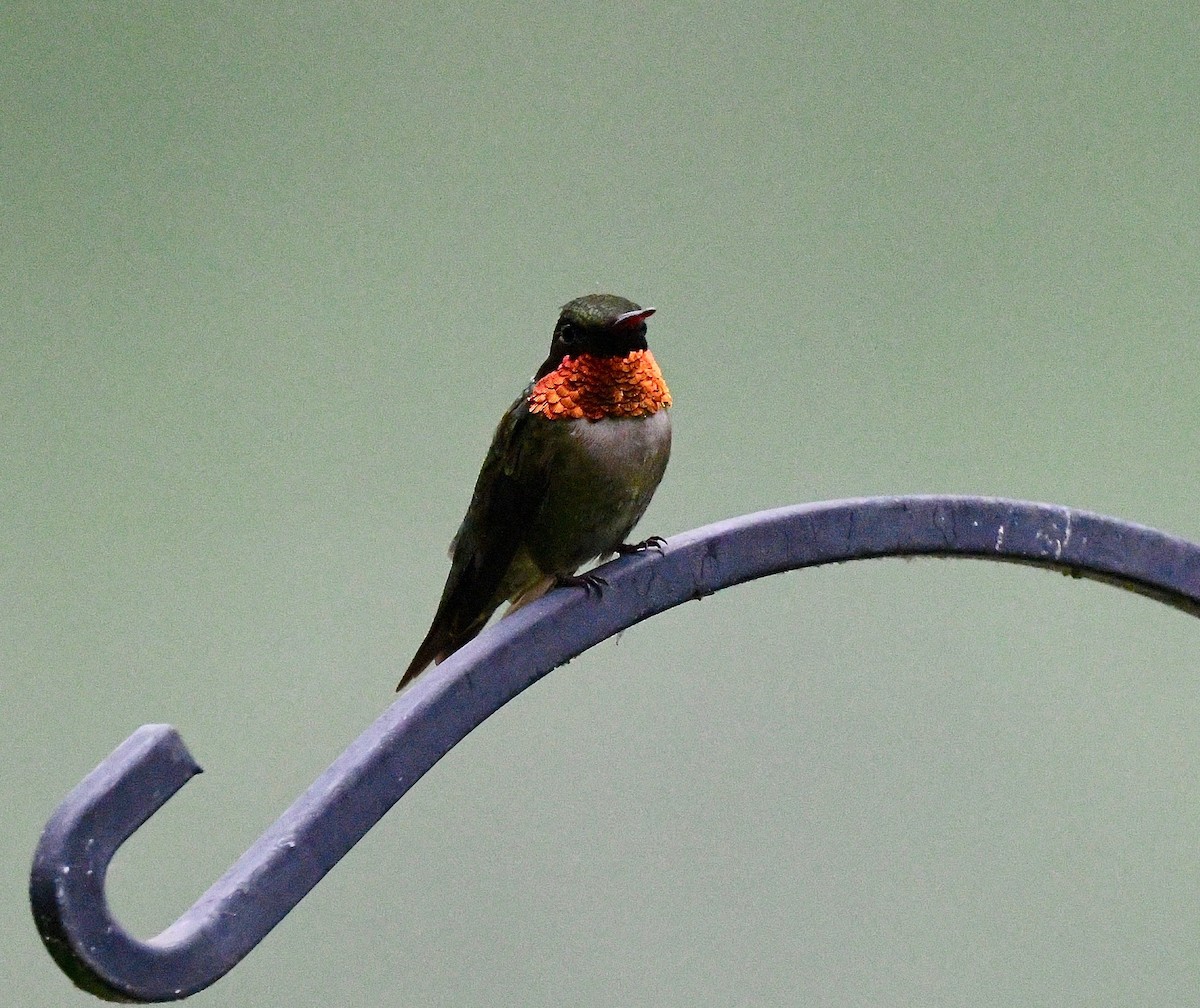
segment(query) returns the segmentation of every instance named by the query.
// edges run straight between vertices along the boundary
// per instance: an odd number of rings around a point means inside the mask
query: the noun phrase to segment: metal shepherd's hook
[[[1045,567],[1117,585],[1196,614],[1200,613],[1200,546],[1142,526],[1059,506],[981,497],[913,496],[860,499],[796,506],[739,517],[673,537],[662,550],[621,558],[603,570],[608,586],[599,600],[580,590],[558,590],[505,619],[421,677],[392,704],[192,907],[159,935],[144,942],[129,935],[113,917],[104,892],[106,871],[118,848],[200,769],[172,727],[143,725],[67,795],[44,829],[33,863],[30,890],[35,922],[49,952],[76,985],[106,999],[145,1002],[181,999],[214,983],[251,950],[441,757],[483,720],[548,672],[606,638],[669,608],[736,584],[783,571],[847,560],[908,555],[973,557]]]

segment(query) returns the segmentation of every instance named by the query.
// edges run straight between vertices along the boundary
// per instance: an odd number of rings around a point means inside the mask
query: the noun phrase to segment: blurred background
[[[1176,6],[1025,4],[643,5],[93,4],[13,2],[0,13],[0,272],[0,669],[0,963],[12,1005],[88,1005],[44,953],[27,909],[27,865],[42,826],[66,791],[142,722],[174,723],[205,768],[117,857],[109,887],[121,921],[148,937],[179,915],[385,706],[433,611],[447,568],[446,553],[497,418],[543,358],[560,304],[602,290],[658,306],[650,340],[674,393],[675,456],[641,533],[668,535],[732,515],[788,503],[880,493],[977,492],[1070,504],[1200,538],[1196,488],[1200,219],[1197,20]],[[193,999],[199,1005],[1180,1005],[1200,990],[1200,633],[1195,619],[1117,590],[1027,569],[930,560],[876,562],[781,575],[668,612],[554,672],[458,745],[232,975]]]

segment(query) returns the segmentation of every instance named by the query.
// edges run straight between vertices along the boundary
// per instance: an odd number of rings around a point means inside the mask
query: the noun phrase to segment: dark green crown
[[[597,327],[612,324],[621,314],[638,310],[640,306],[625,298],[610,294],[589,294],[570,301],[562,307],[560,320],[565,319],[582,327]]]

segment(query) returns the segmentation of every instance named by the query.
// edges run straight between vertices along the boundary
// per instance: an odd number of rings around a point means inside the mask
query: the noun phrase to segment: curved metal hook
[[[1142,526],[1059,506],[981,497],[914,496],[859,499],[796,506],[734,518],[671,538],[660,555],[650,552],[617,560],[604,572],[609,585],[599,601],[577,591],[557,591],[515,613],[415,681],[186,913],[159,935],[145,942],[129,935],[111,915],[104,892],[105,872],[118,847],[200,769],[173,728],[144,725],[87,776],[65,799],[44,829],[33,863],[30,891],[37,928],[53,958],[78,986],[106,999],[146,1002],[183,998],[217,981],[254,947],[442,756],[483,720],[548,672],[605,639],[670,607],[764,575],[832,562],[903,555],[964,556],[1043,566],[1117,585],[1200,615],[1200,546]]]

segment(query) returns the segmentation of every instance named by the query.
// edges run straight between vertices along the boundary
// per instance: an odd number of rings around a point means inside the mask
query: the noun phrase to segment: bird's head
[[[644,308],[625,298],[608,294],[591,294],[573,300],[564,305],[554,330],[549,356],[538,373],[539,378],[553,371],[566,356],[623,357],[634,351],[647,349],[646,319],[655,312],[655,308]]]

